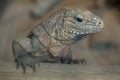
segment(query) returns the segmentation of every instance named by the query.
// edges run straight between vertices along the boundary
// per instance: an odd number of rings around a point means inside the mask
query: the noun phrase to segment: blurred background
[[[120,65],[120,0],[0,0],[0,60],[11,61],[13,61],[13,56],[12,52],[11,41],[17,38],[25,37],[32,29],[35,25],[39,24],[42,19],[43,21],[45,17],[46,18],[52,13],[64,7],[71,7],[75,8],[75,7],[79,8],[83,10],[88,10],[101,17],[104,21],[104,30],[101,32],[88,37],[88,38],[82,40],[77,44],[75,44],[72,48],[73,59],[74,58],[84,58],[86,59],[88,64],[97,65]]]

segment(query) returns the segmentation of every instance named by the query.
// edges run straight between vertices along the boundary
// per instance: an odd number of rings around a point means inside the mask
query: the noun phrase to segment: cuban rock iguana
[[[28,66],[32,68],[35,73],[37,63],[39,65],[40,62],[59,63],[67,64],[76,63],[82,63],[82,64],[86,62],[85,59],[72,59],[72,55],[70,49],[71,45],[75,44],[83,38],[94,33],[99,32],[103,29],[103,23],[102,19],[88,11],[81,11],[80,9],[72,8],[64,8],[60,10],[59,10],[35,27],[33,29],[28,35],[26,38],[14,40],[12,43],[13,54],[15,59],[16,64],[18,69],[21,65],[23,69],[23,73],[27,72],[26,71],[26,67]]]

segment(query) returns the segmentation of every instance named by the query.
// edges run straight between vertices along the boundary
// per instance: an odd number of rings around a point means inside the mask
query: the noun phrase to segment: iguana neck
[[[48,24],[43,23],[42,26],[46,32],[53,40],[54,41],[58,42],[55,44],[61,43],[63,45],[70,45],[75,43],[77,42],[74,42],[70,39],[66,38],[64,31],[65,30],[63,26],[64,26],[64,23],[61,18],[59,19],[58,17],[59,20],[60,21],[55,23],[47,22]]]

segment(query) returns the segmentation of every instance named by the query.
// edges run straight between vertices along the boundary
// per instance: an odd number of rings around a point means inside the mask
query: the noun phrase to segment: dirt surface
[[[120,53],[119,49],[120,41],[120,34],[119,30],[120,26],[119,20],[117,16],[118,16],[117,10],[113,8],[114,9],[104,9],[104,7],[100,8],[101,14],[97,14],[100,15],[102,17],[105,23],[105,27],[103,31],[103,32],[97,34],[91,37],[85,39],[81,41],[77,44],[72,47],[73,57],[76,58],[84,58],[87,60],[88,64],[99,65],[116,65],[120,64]],[[41,21],[41,19],[34,19],[30,17],[29,13],[32,8],[36,5],[38,4],[35,4],[34,0],[17,0],[15,1],[13,0],[13,2],[9,3],[3,13],[0,20],[0,59],[8,61],[6,60],[12,61],[13,59],[11,44],[12,40],[17,39],[15,38],[25,37],[30,31],[33,27]],[[63,7],[77,7],[84,10],[90,10],[94,12],[96,11],[93,7],[92,9],[93,4],[93,0],[64,0],[64,1],[55,7],[54,7],[50,13],[46,13],[49,14],[44,17],[46,17],[53,11],[57,10]],[[89,46],[92,45],[93,45],[99,42],[106,42],[108,41],[118,46],[117,49],[103,50],[91,50]],[[38,8],[39,11],[37,12],[42,11],[42,10]],[[104,10],[101,10],[102,9]]]
[[[85,65],[72,65],[66,64],[60,65],[62,64],[57,64],[41,63],[41,67],[39,68],[37,68],[36,73],[33,73],[32,70],[33,69],[27,68],[26,74],[23,75],[21,69],[16,70],[15,66],[13,64],[15,63],[11,62],[4,62],[6,61],[2,62],[0,60],[0,79],[3,80],[40,80],[38,79],[43,80],[120,80],[120,67],[118,66],[101,66]]]

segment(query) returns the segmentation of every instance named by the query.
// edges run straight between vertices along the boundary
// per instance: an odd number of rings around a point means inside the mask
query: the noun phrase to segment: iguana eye
[[[78,22],[82,22],[84,20],[81,18],[77,17],[76,19]]]

